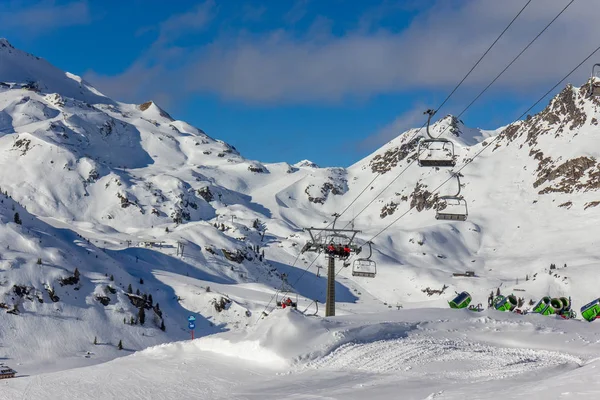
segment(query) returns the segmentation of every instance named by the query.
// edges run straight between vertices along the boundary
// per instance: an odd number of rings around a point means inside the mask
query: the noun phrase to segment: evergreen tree
[[[140,278],[140,284],[144,284],[144,282],[142,278]]]
[[[127,292],[130,294],[132,294],[132,291],[133,293],[132,287],[130,283],[128,286]]]
[[[74,272],[74,277],[77,279],[75,280],[79,280],[80,274],[80,273],[77,267],[76,268]]]
[[[122,340],[120,340],[118,344],[118,349],[121,350],[123,349]]]
[[[111,273],[110,277],[110,281],[114,281],[114,277]]]
[[[144,325],[145,321],[145,312],[144,307],[139,308],[138,317],[141,325]]]
[[[148,295],[148,300],[149,300],[151,307],[153,303],[153,299],[151,294]]]
[[[96,335],[94,338],[94,340],[93,344],[96,345],[98,344]]]
[[[163,331],[167,330],[166,329],[164,322],[164,320],[162,320],[161,323],[160,329]]]
[[[500,288],[497,288],[496,295],[496,296],[500,296]]]
[[[138,289],[140,288],[136,289],[136,295],[140,296],[138,295],[140,295],[140,290]]]
[[[124,317],[124,324],[128,323],[126,321],[126,317]]]
[[[22,224],[22,220],[21,220],[18,212],[17,211],[14,215],[14,221],[15,223],[20,225]]]
[[[133,316],[131,316],[130,319],[130,324],[133,325],[135,324],[135,321]]]
[[[158,311],[160,311],[159,304],[160,303],[156,303],[155,309]]]

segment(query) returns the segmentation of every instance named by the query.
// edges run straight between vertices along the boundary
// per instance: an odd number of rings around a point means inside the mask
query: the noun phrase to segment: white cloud
[[[411,109],[398,116],[393,122],[389,123],[372,135],[359,142],[357,146],[360,151],[370,150],[378,148],[397,137],[402,133],[416,126],[421,125],[426,118],[424,111],[428,108],[424,105],[416,105]]]
[[[224,99],[272,104],[293,103],[336,102],[350,97],[363,98],[412,90],[451,89],[464,75],[525,3],[518,0],[453,2],[438,0],[433,7],[421,12],[405,30],[397,31],[365,29],[364,25],[343,35],[327,33],[327,23],[301,37],[279,30],[257,35],[242,33],[235,37],[223,36],[200,48],[186,50],[178,63],[185,66],[172,70],[165,67],[163,73],[172,77],[164,81],[184,80],[187,93],[213,93]],[[597,46],[600,27],[587,2],[575,2],[495,85],[499,89],[515,92],[530,91],[554,81]],[[461,90],[480,90],[567,4],[567,0],[532,1],[532,3],[465,83]],[[178,16],[170,18],[161,25],[161,38],[171,38],[184,32],[183,26],[198,23],[207,19]],[[156,63],[164,65],[173,59],[156,53],[152,63],[142,60],[137,65],[141,68],[156,69]],[[194,11],[201,16],[211,15],[211,6],[204,4]],[[582,69],[574,81],[579,84],[589,72]],[[155,89],[163,92],[171,90],[163,85]],[[144,84],[137,78],[131,84]]]
[[[156,45],[165,45],[183,35],[200,30],[205,28],[210,21],[215,17],[215,4],[214,0],[207,0],[195,6],[192,10],[185,13],[177,14],[170,17],[161,23],[159,29],[159,36]]]
[[[91,20],[90,12],[87,0],[76,1],[63,4],[58,4],[53,0],[44,0],[40,1],[30,2],[26,4],[22,2],[16,3],[3,2],[0,6],[0,25],[4,29],[16,29],[23,30],[30,33],[42,33],[48,30],[70,26],[88,24]],[[14,3],[19,7],[12,7]]]

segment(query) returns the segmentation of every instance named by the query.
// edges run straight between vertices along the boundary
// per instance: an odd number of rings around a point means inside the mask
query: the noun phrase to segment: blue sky
[[[208,1],[116,0],[3,0],[0,4],[0,36],[6,37],[14,46],[44,58],[60,68],[84,77],[101,91],[119,101],[139,103],[152,99],[174,117],[188,122],[235,146],[245,157],[267,162],[311,160],[322,166],[349,166],[407,129],[424,123],[423,110],[436,108],[527,1],[523,0],[490,1],[482,0],[348,0],[248,0]],[[474,106],[460,118],[469,126],[493,129],[511,122],[595,47],[600,31],[584,4],[573,4]],[[498,44],[439,113],[438,118],[450,113],[457,115],[492,78],[569,2],[565,0],[533,0]],[[579,85],[584,83],[592,61],[567,81]]]

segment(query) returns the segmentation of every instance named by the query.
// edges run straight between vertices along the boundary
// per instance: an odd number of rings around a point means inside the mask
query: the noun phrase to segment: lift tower
[[[326,307],[325,312],[325,316],[335,316],[335,258],[341,259],[344,262],[350,254],[360,254],[361,248],[354,243],[354,238],[360,231],[352,229],[336,229],[335,226],[339,214],[333,214],[334,220],[332,228],[316,228],[312,227],[303,229],[308,232],[311,238],[305,245],[300,253],[308,252],[325,253],[328,258],[327,281]],[[344,248],[349,251],[344,253]]]

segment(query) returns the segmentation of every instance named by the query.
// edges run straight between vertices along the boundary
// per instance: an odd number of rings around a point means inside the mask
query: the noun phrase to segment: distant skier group
[[[337,247],[334,243],[330,243],[327,248],[327,254],[329,255],[338,256],[339,258],[346,259],[350,256],[351,250],[349,246],[350,245],[337,245]]]

